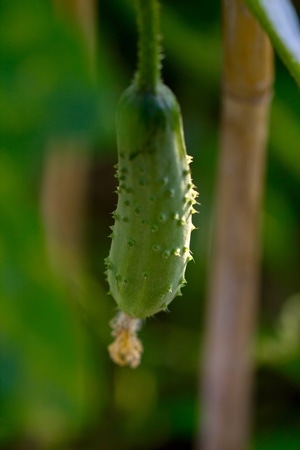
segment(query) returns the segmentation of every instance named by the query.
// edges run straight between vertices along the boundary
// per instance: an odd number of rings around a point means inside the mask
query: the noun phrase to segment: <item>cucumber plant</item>
[[[158,31],[159,5],[157,0],[138,0],[137,4],[139,35],[138,69],[133,82],[121,97],[117,113],[117,134],[118,156],[117,172],[118,184],[118,203],[114,215],[115,222],[112,228],[110,253],[106,261],[106,272],[111,294],[122,311],[112,323],[113,331],[116,340],[109,348],[112,359],[119,364],[134,367],[139,364],[142,347],[135,334],[139,326],[139,320],[153,315],[166,309],[175,296],[180,295],[182,286],[186,283],[184,275],[187,263],[192,259],[190,251],[190,237],[193,229],[192,218],[197,195],[191,176],[189,165],[192,159],[186,154],[180,108],[174,95],[161,79],[161,61],[160,40]]]

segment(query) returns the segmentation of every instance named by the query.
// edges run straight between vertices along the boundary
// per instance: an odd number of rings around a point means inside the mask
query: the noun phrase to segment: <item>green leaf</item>
[[[300,85],[300,26],[296,11],[290,0],[245,0],[250,9],[255,15],[269,36],[275,48],[297,83]]]

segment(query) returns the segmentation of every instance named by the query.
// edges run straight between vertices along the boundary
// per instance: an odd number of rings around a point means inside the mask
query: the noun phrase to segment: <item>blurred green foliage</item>
[[[221,73],[221,32],[219,4],[216,0],[193,5],[187,2],[164,0],[162,11],[163,44],[165,48],[164,79],[176,94],[181,104],[188,148],[194,159],[192,168],[195,183],[201,194],[201,205],[192,242],[195,264],[190,264],[187,271],[188,284],[182,297],[173,302],[170,314],[161,314],[146,323],[140,334],[145,350],[141,367],[134,371],[115,367],[108,359],[106,348],[110,341],[108,322],[115,312],[115,303],[105,293],[107,288],[103,273],[103,258],[107,255],[109,227],[116,199],[111,193],[115,188],[112,167],[116,160],[114,114],[118,98],[131,79],[135,68],[136,42],[135,17],[132,0],[114,0],[99,3],[98,70],[97,81],[91,77],[82,37],[71,23],[56,17],[50,3],[39,0],[3,0],[0,6],[0,286],[0,447],[14,449],[29,447],[43,449],[191,449],[202,401],[198,399],[198,373],[201,361],[203,315],[205,304],[205,282],[208,266],[218,145]],[[300,280],[300,214],[299,203],[300,181],[300,106],[298,89],[281,63],[276,59],[276,81],[271,120],[263,224],[260,315],[257,331],[254,450],[297,449],[300,441]],[[91,168],[87,202],[85,246],[86,261],[71,282],[62,268],[54,270],[48,257],[45,233],[40,214],[40,186],[47,157],[47,143],[52,139],[86,140],[94,151],[89,155]]]

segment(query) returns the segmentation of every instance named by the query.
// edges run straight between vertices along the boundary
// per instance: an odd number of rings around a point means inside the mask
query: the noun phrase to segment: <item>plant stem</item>
[[[259,242],[261,203],[263,187],[269,107],[272,93],[273,67],[272,49],[268,40],[255,19],[246,8],[242,0],[223,0],[223,78],[221,140],[212,259],[209,284],[208,301],[208,310],[201,403],[203,410],[203,420],[201,426],[201,450],[245,450],[249,444],[249,438],[253,361],[252,356],[258,292],[258,269],[260,249]]]
[[[154,92],[161,79],[161,52],[160,43],[159,24],[160,6],[158,0],[137,0],[137,19],[139,36],[138,39],[138,63],[137,72],[135,78],[135,83],[140,91],[149,91]]]

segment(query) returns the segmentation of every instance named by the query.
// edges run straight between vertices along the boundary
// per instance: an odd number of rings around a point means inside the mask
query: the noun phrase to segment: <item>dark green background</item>
[[[116,201],[114,170],[116,152],[114,120],[118,99],[133,77],[136,61],[136,33],[133,0],[112,0],[99,3],[98,82],[92,82],[81,40],[72,27],[56,19],[49,2],[41,0],[2,0],[0,7],[0,340],[0,449],[91,449],[115,450],[192,448],[201,414],[198,381],[200,376],[205,298],[218,150],[221,72],[221,28],[219,1],[200,2],[162,1],[162,18],[164,61],[163,78],[175,93],[181,105],[188,151],[195,158],[192,167],[194,181],[200,192],[201,207],[195,220],[198,230],[193,233],[192,246],[195,262],[189,264],[187,271],[188,284],[183,294],[172,303],[169,314],[162,313],[146,322],[140,334],[145,349],[141,366],[135,370],[115,367],[109,359],[106,348],[111,341],[109,323],[116,311],[114,300],[106,295],[107,287],[103,273],[110,242],[108,236]],[[254,424],[252,438],[252,450],[297,450],[300,445],[300,92],[281,63],[276,58],[276,78],[270,126],[263,221],[260,301],[255,356]],[[47,142],[54,138],[60,140],[71,139],[88,141],[93,150],[89,156],[91,165],[87,203],[84,271],[69,283],[65,276],[52,270],[47,256],[45,235],[40,214],[40,186],[47,154]]]

